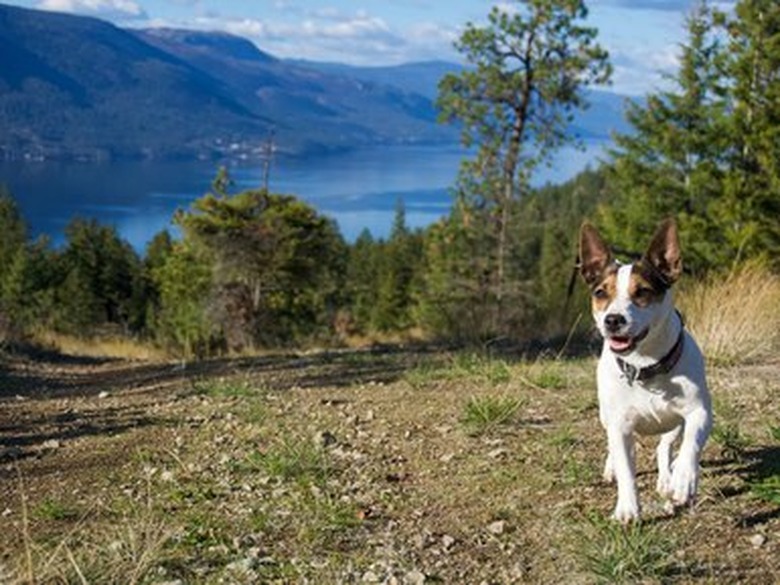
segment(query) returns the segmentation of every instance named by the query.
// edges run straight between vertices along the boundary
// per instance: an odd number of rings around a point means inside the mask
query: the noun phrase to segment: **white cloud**
[[[145,11],[138,3],[132,0],[43,0],[36,6],[43,10],[84,14],[116,19],[143,19],[147,18]]]
[[[372,15],[364,11],[348,14],[333,10],[318,10],[307,13],[302,19],[288,20],[270,20],[250,18],[232,18],[214,15],[199,17],[195,22],[198,28],[224,31],[248,38],[254,42],[263,50],[280,57],[320,60],[332,60],[359,65],[384,65],[430,57],[448,50],[454,36],[436,25],[419,24],[400,32],[391,27],[383,18]]]
[[[648,53],[639,46],[633,50],[624,50],[612,53],[611,58],[614,68],[612,80],[613,90],[618,93],[630,95],[643,95],[647,93],[670,88],[670,81],[666,76],[675,74],[679,66],[679,45],[669,45]]]

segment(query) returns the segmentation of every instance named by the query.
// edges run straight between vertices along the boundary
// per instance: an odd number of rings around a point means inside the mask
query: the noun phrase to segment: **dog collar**
[[[684,328],[681,328],[677,341],[667,354],[656,363],[643,368],[638,368],[628,363],[620,357],[616,357],[616,361],[621,371],[626,378],[630,386],[636,381],[645,382],[659,375],[665,374],[671,371],[678,362],[682,354],[684,342]]]

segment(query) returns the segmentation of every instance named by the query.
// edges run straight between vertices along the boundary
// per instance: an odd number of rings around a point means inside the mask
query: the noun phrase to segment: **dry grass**
[[[682,292],[678,303],[686,319],[686,323],[708,359],[716,363],[727,364],[754,363],[775,354],[780,346],[780,278],[760,265],[748,264],[737,269],[725,277],[716,277],[692,285]]]
[[[105,358],[125,359],[135,361],[160,361],[170,357],[165,351],[150,344],[119,336],[112,336],[84,338],[48,331],[36,332],[33,337],[34,341],[42,346],[47,347],[66,355]]]

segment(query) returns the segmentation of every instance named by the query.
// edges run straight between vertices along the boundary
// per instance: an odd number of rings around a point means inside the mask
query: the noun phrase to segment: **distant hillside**
[[[458,65],[440,62],[410,64],[396,67],[356,68],[343,65],[281,60],[260,50],[248,40],[223,33],[167,29],[124,30],[98,19],[0,5],[0,159],[76,159],[256,157],[272,132],[279,151],[301,154],[384,144],[456,143],[456,129],[437,124],[434,104],[438,79]],[[605,94],[594,101],[594,108],[576,124],[585,136],[605,136],[621,123],[620,97]]]
[[[272,121],[248,109],[232,96],[229,88],[204,72],[142,41],[135,35],[96,19],[0,6],[0,42],[3,57],[0,63],[0,152],[4,158],[31,157],[105,158],[138,156],[158,157],[209,153],[218,139],[232,140],[244,135],[263,134]]]
[[[452,142],[458,138],[455,132],[436,123],[436,113],[431,100],[403,86],[356,79],[351,75],[277,59],[259,50],[247,40],[220,33],[165,29],[148,29],[136,32],[139,38],[219,80],[245,108],[257,115],[264,115],[274,120],[281,139],[286,135],[298,136],[305,149],[350,147],[362,144]]]
[[[452,62],[434,61],[411,63],[393,66],[373,67],[359,67],[342,64],[294,60],[291,63],[323,72],[340,75],[380,85],[394,85],[423,96],[434,102],[437,98],[439,81],[447,74],[460,72],[464,67]],[[613,131],[628,133],[630,129],[623,116],[625,104],[627,97],[603,90],[588,90],[589,108],[577,114],[572,129],[584,138],[609,138]]]

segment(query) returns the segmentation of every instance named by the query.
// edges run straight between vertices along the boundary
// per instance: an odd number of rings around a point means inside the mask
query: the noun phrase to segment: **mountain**
[[[457,143],[457,129],[437,124],[434,103],[438,79],[459,66],[443,62],[418,63],[392,67],[357,68],[344,65],[282,60],[260,50],[251,41],[225,33],[170,29],[124,30],[99,19],[0,5],[0,159],[75,159],[260,157],[272,138],[277,151],[298,154],[357,148],[365,145]],[[584,135],[603,136],[622,118],[614,97],[599,101],[590,118],[576,120]]]
[[[265,132],[272,122],[247,108],[231,94],[230,88],[202,71],[140,40],[136,35],[96,19],[0,6],[0,45],[3,57],[0,67],[0,152],[5,159],[21,155],[46,158],[70,157],[94,159],[136,156],[159,157],[209,152],[215,139],[230,139],[244,134]]]
[[[192,31],[172,29],[148,29],[135,32],[140,39],[202,71],[225,85],[242,105],[256,115],[265,115],[275,120],[277,136],[299,136],[304,150],[312,150],[325,145],[329,148],[348,148],[360,144],[454,142],[458,138],[453,129],[437,125],[435,109],[430,99],[398,85],[360,80],[351,75],[325,71],[315,67],[277,59],[259,50],[249,41],[222,33]]]
[[[463,71],[463,66],[456,63],[440,61],[417,62],[392,66],[360,67],[337,63],[316,62],[292,59],[291,63],[326,73],[338,75],[380,85],[395,85],[425,97],[433,102],[437,99],[439,81],[447,74]],[[631,130],[623,115],[626,101],[628,97],[607,91],[590,89],[586,93],[589,103],[589,108],[576,114],[571,130],[583,138],[606,139],[614,132],[627,133]]]

